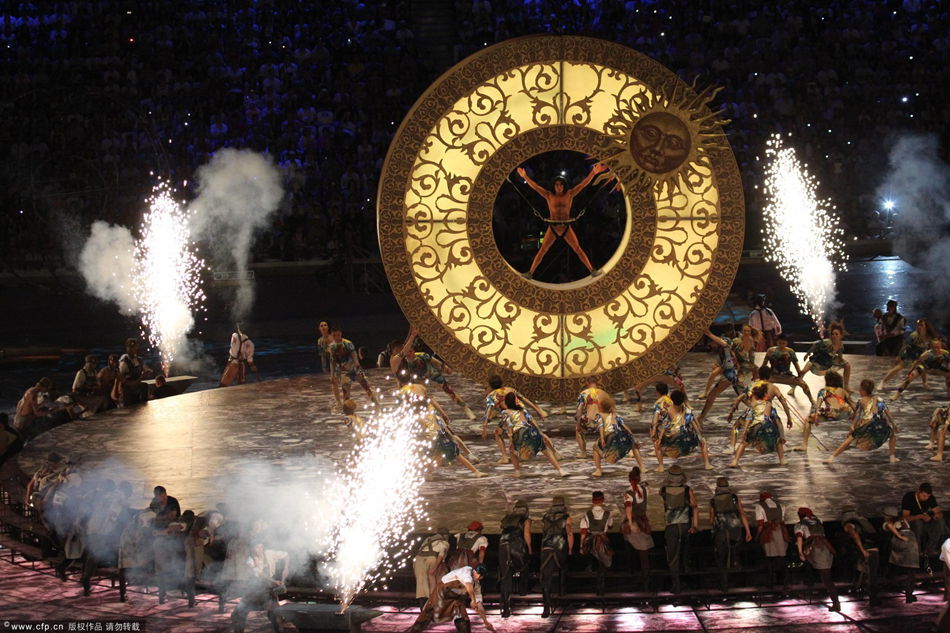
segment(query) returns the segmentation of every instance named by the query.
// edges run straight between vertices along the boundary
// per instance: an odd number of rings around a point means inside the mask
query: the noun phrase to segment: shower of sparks
[[[384,584],[409,556],[415,543],[410,536],[418,524],[427,518],[420,490],[426,470],[433,464],[427,453],[429,444],[421,434],[423,409],[408,402],[400,402],[367,419],[363,436],[346,461],[344,471],[336,479],[327,497],[341,501],[338,518],[322,544],[328,561],[325,570],[341,603],[341,612],[345,611],[356,596],[369,586]]]
[[[779,135],[774,133],[768,140],[766,151],[768,162],[766,169],[765,190],[766,196],[765,219],[766,259],[775,264],[797,297],[801,310],[811,317],[820,331],[825,319],[835,300],[836,271],[844,269],[843,234],[831,203],[818,197],[816,192],[818,183],[798,160],[793,148],[785,147]]]
[[[205,263],[196,255],[188,228],[188,214],[173,197],[167,184],[159,183],[148,201],[150,209],[144,214],[141,237],[135,243],[134,269],[131,275],[143,329],[151,345],[159,349],[163,366],[167,366],[185,347],[188,334],[194,326],[194,312],[202,307],[205,297],[200,285],[200,273]]]

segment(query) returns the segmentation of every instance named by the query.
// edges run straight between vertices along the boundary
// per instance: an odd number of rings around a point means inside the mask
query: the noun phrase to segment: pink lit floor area
[[[764,633],[775,631],[782,633],[924,633],[930,631],[944,605],[941,593],[918,593],[919,602],[909,605],[897,596],[885,596],[881,607],[870,608],[866,600],[852,601],[843,595],[841,613],[829,612],[824,604],[795,600],[766,603],[730,602],[705,606],[663,606],[656,614],[651,610],[577,605],[544,620],[539,617],[540,607],[517,609],[507,621],[490,611],[489,618],[500,633],[537,631],[553,633],[650,632],[675,631]],[[29,563],[11,564],[7,558],[0,563],[0,619],[3,633],[13,630],[12,624],[61,622],[67,625],[62,630],[69,631],[68,622],[103,622],[103,631],[108,631],[107,623],[137,623],[135,630],[150,633],[201,633],[229,630],[229,616],[235,603],[229,603],[224,614],[218,614],[216,597],[199,594],[195,608],[189,608],[185,600],[172,593],[165,605],[159,605],[157,595],[130,590],[127,603],[118,602],[118,592],[106,581],[93,586],[92,595],[84,598],[78,582],[60,582],[48,566],[39,563],[33,568]],[[379,607],[385,614],[362,627],[364,631],[384,633],[405,631],[417,616],[417,609],[396,610],[390,607]],[[263,613],[255,612],[247,620],[247,633],[262,633],[272,630]],[[431,631],[443,633],[456,631],[451,624],[431,627]],[[285,630],[295,633],[294,627],[288,623]],[[477,623],[473,631],[484,631]]]

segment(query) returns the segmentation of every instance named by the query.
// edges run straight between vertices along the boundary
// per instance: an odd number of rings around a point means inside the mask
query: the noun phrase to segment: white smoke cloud
[[[136,313],[138,306],[132,282],[134,266],[134,239],[129,229],[97,220],[91,227],[91,233],[79,255],[79,270],[86,282],[89,293],[101,299],[116,303],[124,313]]]
[[[896,210],[893,242],[895,254],[917,266],[932,272],[923,294],[917,300],[927,304],[932,316],[946,318],[950,315],[950,167],[938,158],[939,142],[935,136],[914,135],[901,137],[892,147],[889,157],[890,170],[878,190],[880,198],[894,200]]]
[[[283,196],[280,172],[269,157],[251,151],[226,148],[216,153],[208,164],[202,166],[197,170],[198,196],[191,205],[192,217],[191,229],[194,237],[205,241],[210,249],[213,268],[243,272],[247,271],[254,235],[268,225],[272,214],[277,208]],[[254,297],[253,285],[241,276],[232,310],[232,316],[239,320],[245,319],[250,311]]]

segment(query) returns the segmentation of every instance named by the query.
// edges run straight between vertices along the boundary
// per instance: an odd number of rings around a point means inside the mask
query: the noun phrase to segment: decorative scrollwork
[[[569,399],[587,376],[599,376],[609,389],[621,389],[656,374],[680,358],[716,314],[731,286],[741,248],[744,212],[737,166],[703,100],[658,63],[629,49],[590,38],[540,36],[503,42],[462,62],[424,94],[401,125],[385,162],[380,186],[378,222],[381,250],[393,291],[410,322],[418,327],[429,344],[458,370],[477,378],[494,372],[532,395],[554,399]],[[505,262],[492,239],[492,211],[497,192],[513,169],[534,155],[557,149],[584,152],[607,162],[624,194],[628,222],[618,253],[608,261],[602,276],[560,285],[528,282]],[[643,144],[641,162],[664,170],[660,178],[645,178],[629,141],[637,122],[664,128],[666,86],[672,86],[678,114],[693,127],[685,160],[672,153],[659,155]],[[699,144],[700,121],[703,134],[716,137],[716,143]]]

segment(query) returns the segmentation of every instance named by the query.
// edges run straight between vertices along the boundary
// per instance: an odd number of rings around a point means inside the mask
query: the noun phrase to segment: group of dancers
[[[761,367],[755,363],[755,349],[761,335],[746,323],[734,339],[705,332],[717,352],[717,360],[708,377],[699,415],[693,411],[678,366],[671,367],[632,390],[638,395],[649,384],[656,391],[649,424],[649,440],[659,473],[665,470],[665,460],[699,454],[706,470],[712,468],[702,428],[716,399],[730,387],[735,395],[726,420],[732,426],[727,451],[732,457],[729,467],[737,467],[750,447],[762,454],[775,453],[780,464],[786,464],[786,450],[808,451],[811,441],[826,449],[811,431],[822,422],[850,419],[849,433],[825,461],[830,463],[848,449],[871,450],[887,445],[889,461],[895,464],[898,428],[881,393],[886,382],[903,370],[908,373],[891,399],[898,399],[912,381],[933,374],[943,375],[950,390],[950,356],[926,319],[921,319],[901,350],[896,363],[880,381],[862,380],[856,395],[849,390],[851,368],[844,356],[844,325],[833,321],[828,328],[828,337],[813,344],[801,365],[786,336],[778,335],[774,345],[766,350]],[[471,421],[476,415],[448,383],[449,367],[430,353],[416,348],[417,331],[411,327],[404,343],[393,347],[389,368],[399,384],[398,397],[418,411],[431,446],[432,456],[439,465],[459,463],[478,477],[487,474],[476,466],[478,460],[452,427],[451,416],[428,393],[427,384],[439,384]],[[521,476],[523,464],[541,454],[561,477],[565,475],[560,454],[542,426],[549,413],[496,376],[490,376],[481,420],[483,440],[491,436],[499,451],[498,464],[512,464],[515,476]],[[615,399],[593,378],[579,392],[574,413],[578,458],[586,459],[591,441],[592,476],[602,476],[604,463],[614,464],[628,456],[644,469],[641,445],[627,421],[618,413]],[[350,396],[350,384],[358,381],[375,404],[378,398],[367,382],[353,344],[324,322],[320,326],[337,402],[359,433],[363,423]],[[930,445],[934,461],[941,461],[950,417],[950,407],[938,408],[931,418]],[[788,401],[777,385],[789,386],[788,396],[800,387],[810,403],[810,412],[804,416]],[[814,396],[803,377],[808,373],[823,376],[825,385]],[[788,449],[786,434],[797,423],[802,429],[802,444]]]

